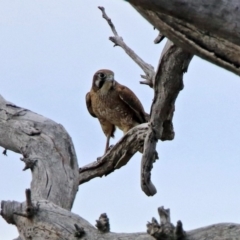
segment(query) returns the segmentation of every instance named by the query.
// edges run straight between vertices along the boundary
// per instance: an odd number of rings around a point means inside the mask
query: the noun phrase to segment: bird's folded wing
[[[97,118],[97,117],[94,113],[92,107],[91,100],[91,96],[89,91],[86,95],[86,105],[89,112],[93,117]]]
[[[134,109],[135,116],[139,123],[144,123],[146,122],[145,113],[144,109],[140,101],[134,93],[128,88],[119,84],[117,88],[116,88],[118,92],[120,99],[126,103],[133,111]]]

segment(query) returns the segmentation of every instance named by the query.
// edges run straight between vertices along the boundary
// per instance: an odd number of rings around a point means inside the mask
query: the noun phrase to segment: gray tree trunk
[[[153,239],[149,234],[145,233],[103,233],[79,216],[70,211],[78,189],[79,178],[78,165],[73,144],[70,137],[62,126],[42,116],[23,108],[17,106],[7,101],[0,95],[0,146],[23,155],[23,160],[32,172],[32,177],[31,189],[32,195],[31,202],[33,210],[32,214],[29,214],[30,208],[28,201],[21,203],[14,201],[1,201],[1,214],[8,224],[13,224],[17,227],[20,236],[18,239],[27,240],[32,239],[36,240],[49,239],[57,240],[64,239],[68,240],[77,239],[79,232],[76,228],[76,224],[79,228],[84,228],[84,233],[82,239],[93,239],[112,240],[117,239],[128,240],[132,239],[141,240]],[[188,239],[217,239],[217,236],[221,236],[226,237],[230,236],[234,239],[239,239],[240,231],[240,225],[234,224],[219,224],[187,232]],[[147,130],[145,124],[143,127],[139,127],[140,131]]]
[[[129,0],[128,2],[144,17],[165,36],[167,37],[177,45],[207,60],[239,75],[240,75],[240,1],[234,0],[200,0],[196,1],[188,0],[150,0]]]
[[[0,146],[23,155],[22,161],[26,164],[25,170],[30,169],[32,173],[31,189],[26,190],[26,202],[6,201],[1,202],[1,215],[7,223],[16,225],[20,235],[16,240],[43,239],[86,239],[111,240],[118,239],[127,240],[134,239],[138,240],[163,239],[189,239],[193,240],[214,239],[240,239],[240,225],[231,223],[225,224],[218,224],[190,231],[184,232],[180,220],[175,226],[171,223],[169,210],[159,207],[160,224],[153,218],[151,222],[147,224],[147,233],[117,233],[109,232],[109,223],[106,215],[102,214],[97,222],[97,228],[79,216],[71,212],[72,207],[79,185],[99,176],[106,175],[125,165],[136,152],[143,149],[141,184],[143,191],[148,195],[152,195],[157,191],[150,180],[150,172],[156,156],[155,146],[158,140],[172,140],[174,136],[172,121],[175,101],[179,93],[183,88],[182,79],[192,58],[192,54],[178,46],[187,46],[189,42],[170,34],[175,26],[183,27],[191,37],[200,36],[205,27],[203,23],[212,11],[216,22],[221,21],[217,18],[222,10],[222,16],[230,16],[228,11],[233,10],[232,6],[236,7],[237,3],[233,1],[228,1],[230,6],[220,7],[225,1],[214,1],[207,12],[205,1],[198,1],[193,4],[189,1],[148,1],[141,0],[137,1],[128,1],[146,17],[167,36],[176,41],[176,45],[168,40],[156,72],[130,49],[118,35],[113,25],[102,7],[103,16],[108,22],[116,36],[109,39],[124,49],[127,53],[144,71],[146,75],[144,84],[154,88],[154,99],[151,111],[151,118],[149,124],[142,124],[132,129],[111,149],[98,161],[79,169],[75,151],[71,138],[63,127],[51,120],[9,102],[0,96]],[[216,50],[215,53],[221,51],[221,47],[229,45],[237,51],[239,47],[238,45],[239,32],[230,35],[231,31],[219,29],[213,24],[209,24],[209,30],[212,30],[211,39],[216,38],[214,43],[208,38],[207,44]],[[236,57],[237,52],[231,52],[224,61],[234,60],[239,61]],[[239,26],[239,16],[231,16],[236,30]],[[203,4],[200,12],[194,11],[199,3]],[[161,27],[167,25],[162,19],[162,15],[170,25],[162,30]],[[221,65],[234,72],[238,73],[238,69],[228,67]],[[190,15],[193,19],[191,27],[187,22]],[[196,47],[190,46],[192,53],[197,53]],[[230,23],[226,17],[226,26],[233,27]],[[231,42],[226,38],[228,32],[231,37]],[[189,11],[193,13],[188,16],[182,17]],[[205,41],[203,37],[200,41]],[[209,59],[214,62],[214,58]]]

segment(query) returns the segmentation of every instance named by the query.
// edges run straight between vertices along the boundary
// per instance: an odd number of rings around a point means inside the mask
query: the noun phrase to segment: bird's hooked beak
[[[108,90],[110,89],[115,85],[114,76],[113,74],[108,74],[106,77],[104,85],[105,89],[109,89]]]
[[[108,81],[114,81],[114,75],[113,74],[109,74],[106,79]]]

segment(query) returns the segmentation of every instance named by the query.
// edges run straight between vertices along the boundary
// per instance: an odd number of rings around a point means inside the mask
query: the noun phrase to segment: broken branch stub
[[[152,218],[152,221],[147,223],[147,233],[157,240],[169,240],[173,239],[174,240],[179,240],[190,239],[192,238],[187,238],[187,236],[182,226],[182,222],[180,221],[177,222],[177,226],[176,227],[171,223],[170,218],[170,209],[166,209],[163,207],[159,207],[158,209],[158,213],[160,217],[160,225],[158,222],[155,218]]]
[[[142,149],[143,144],[147,131],[148,127],[148,123],[144,123],[133,128],[118,141],[100,160],[94,162],[80,168],[79,171],[79,184],[82,184],[96,177],[100,177],[105,176],[122,167],[128,163],[128,162],[136,152]]]
[[[30,239],[39,240],[46,239],[57,240],[61,239],[76,240],[76,232],[80,232],[84,231],[84,234],[77,235],[81,239],[90,239],[115,240],[119,239],[124,240],[151,240],[154,238],[150,234],[155,232],[159,232],[159,236],[165,236],[172,237],[166,239],[183,240],[185,239],[190,240],[195,240],[214,239],[218,236],[220,236],[224,239],[229,239],[230,236],[233,239],[239,239],[240,231],[240,224],[227,223],[223,224],[216,224],[190,231],[184,232],[182,225],[178,221],[176,228],[169,222],[166,223],[170,226],[159,224],[156,219],[152,222],[156,225],[157,230],[151,231],[152,226],[149,226],[149,233],[137,232],[139,233],[117,233],[111,232],[103,233],[98,230],[86,220],[68,210],[62,208],[46,200],[39,200],[39,210],[35,216],[30,220],[27,218],[13,214],[17,211],[20,212],[26,207],[25,203],[22,203],[6,201],[1,201],[1,216],[9,223],[14,224],[19,227],[19,230],[21,238],[17,239],[27,240]],[[33,200],[34,206],[37,202]],[[160,238],[160,240],[164,240],[167,238]],[[170,219],[170,217],[165,217],[166,219]],[[173,229],[170,232],[169,229]],[[76,225],[78,226],[76,230]]]
[[[98,220],[96,220],[96,225],[95,225],[98,229],[100,231],[104,233],[109,232],[110,232],[110,227],[109,218],[108,218],[106,213],[102,213],[104,214],[101,214]]]
[[[35,206],[32,202],[31,195],[31,191],[30,189],[26,189],[25,193],[26,197],[26,205],[25,210],[24,212],[20,212],[16,211],[13,213],[19,216],[25,217],[30,219],[31,218],[38,212],[39,208],[39,204],[37,202]]]

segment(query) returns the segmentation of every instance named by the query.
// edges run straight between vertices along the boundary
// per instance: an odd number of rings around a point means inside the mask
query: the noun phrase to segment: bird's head
[[[108,91],[108,90],[114,86],[115,82],[114,77],[114,73],[110,70],[105,69],[101,69],[96,72],[93,77],[93,83],[92,88],[96,90],[103,89]]]

